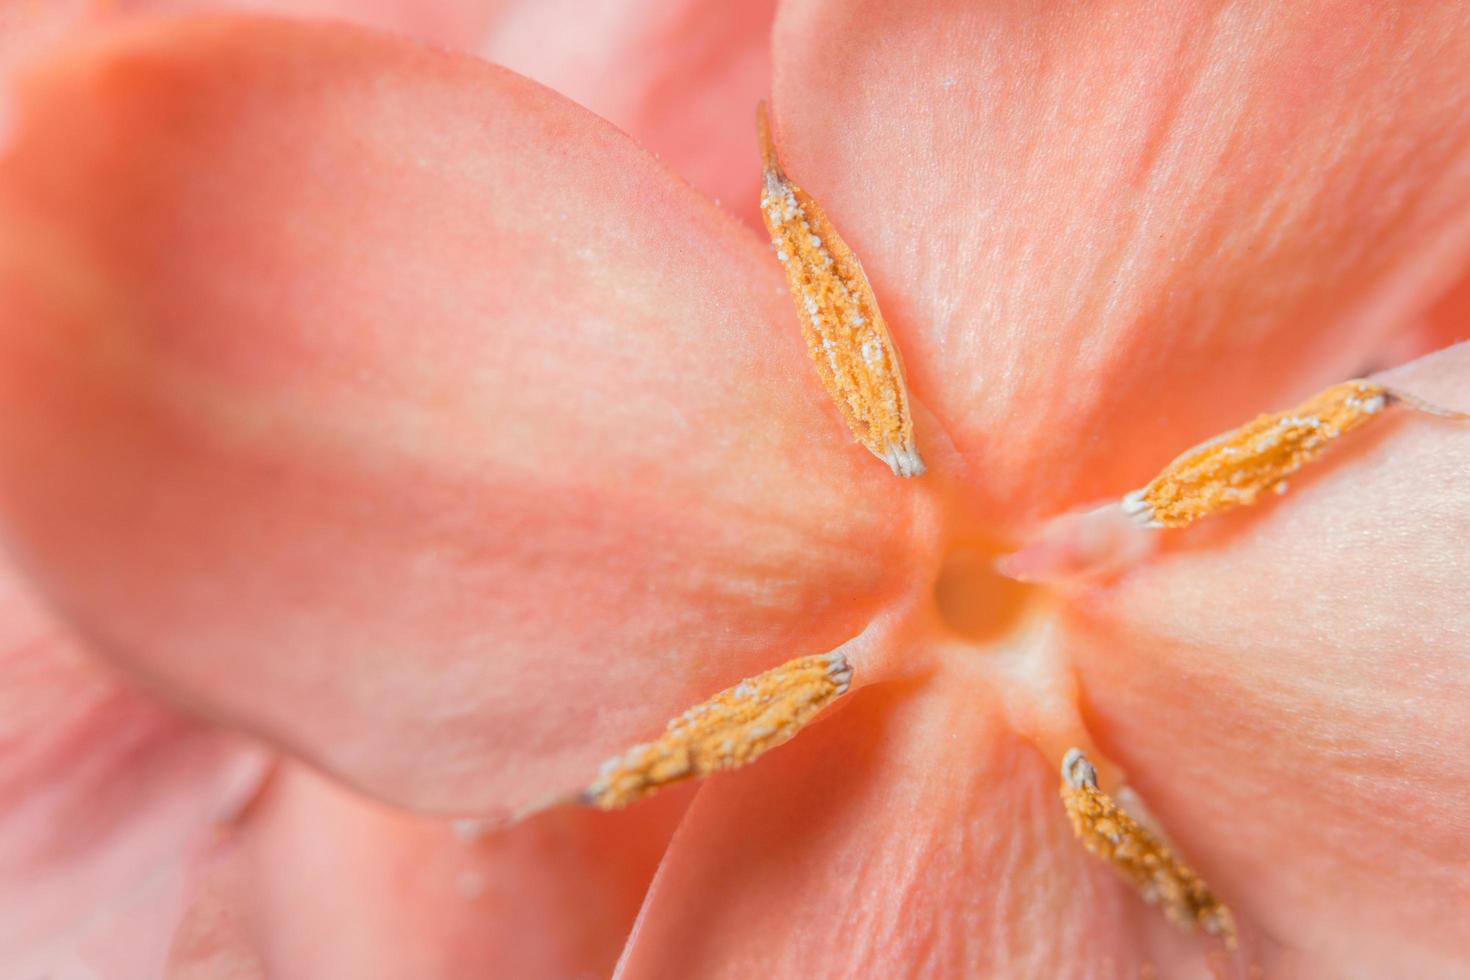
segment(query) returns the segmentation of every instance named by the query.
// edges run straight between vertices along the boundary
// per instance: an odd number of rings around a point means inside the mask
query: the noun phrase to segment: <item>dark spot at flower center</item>
[[[961,637],[973,641],[990,641],[1003,636],[1013,630],[1037,593],[1037,588],[1000,575],[994,568],[994,562],[1004,549],[983,541],[969,541],[956,544],[945,558],[934,588],[936,606],[946,626]]]

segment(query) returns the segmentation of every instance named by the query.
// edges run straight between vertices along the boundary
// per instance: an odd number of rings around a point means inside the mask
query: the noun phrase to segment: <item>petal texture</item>
[[[705,0],[601,0],[593,5],[577,0],[126,0],[122,8],[131,13],[231,10],[310,18],[342,19],[484,56],[558,91],[619,126],[699,190],[758,230],[759,155],[750,118],[757,102],[769,95],[771,63],[769,38],[776,0],[712,3]]]
[[[633,811],[616,814],[566,810],[541,815],[513,828],[481,836],[457,833],[447,821],[412,817],[376,806],[297,767],[286,771],[198,875],[189,912],[173,949],[171,978],[266,976],[308,980],[415,978],[434,980],[486,977],[551,978],[607,976],[611,972],[669,836],[687,802],[688,793],[669,793]]]
[[[818,200],[864,263],[906,358],[915,395],[937,413],[964,457],[977,502],[1000,521],[1048,514],[1138,485],[1176,452],[1250,415],[1367,368],[1412,312],[1463,266],[1470,221],[1470,124],[1462,66],[1470,56],[1470,10],[1318,1],[1296,5],[1179,3],[977,4],[956,0],[896,4],[875,0],[795,0],[783,5],[775,33],[775,107],[786,170]]]
[[[1073,644],[1094,733],[1132,778],[1185,851],[1221,871],[1217,887],[1241,895],[1242,910],[1327,977],[1464,976],[1465,909],[1470,908],[1470,818],[1465,803],[1470,764],[1463,747],[1470,738],[1470,552],[1470,426],[1405,414],[1356,439],[1316,472],[1304,471],[1284,499],[1183,532],[1179,548],[1110,589],[1079,598],[1070,615]],[[1470,410],[1470,343],[1383,376],[1386,382],[1444,405]]]
[[[1058,796],[1058,776],[1037,750],[1009,730],[998,701],[954,670],[924,683],[864,689],[839,715],[774,753],[758,767],[712,781],[702,788],[660,871],[619,972],[620,980],[649,977],[1068,977],[1207,976],[1210,945],[1174,931],[1074,841]]]
[[[300,18],[348,21],[378,30],[396,33],[456,50],[473,50],[482,40],[493,21],[508,4],[506,0],[113,0],[113,9],[119,13],[149,15],[209,11],[227,11]]]
[[[156,975],[178,911],[174,881],[196,839],[214,821],[228,817],[253,791],[263,769],[259,755],[227,738],[180,719],[83,659],[75,642],[60,629],[9,570],[0,570],[0,976],[33,976],[111,962],[114,977]]]
[[[580,785],[605,756],[655,734],[667,718],[746,675],[854,637],[888,599],[915,586],[906,571],[928,491],[900,485],[848,437],[810,370],[775,263],[745,230],[669,177],[619,133],[539,86],[497,68],[342,28],[223,19],[148,25],[79,47],[29,78],[21,141],[0,170],[0,288],[9,314],[0,334],[0,507],[24,559],[105,651],[210,714],[250,727],[399,803],[461,811],[516,807]]]
[[[743,0],[733,3],[698,0],[619,0],[588,5],[580,0],[524,0],[503,5],[480,53],[551,87],[617,124],[699,190],[759,231],[759,154],[752,119],[756,103],[770,94],[770,33],[776,0]]]

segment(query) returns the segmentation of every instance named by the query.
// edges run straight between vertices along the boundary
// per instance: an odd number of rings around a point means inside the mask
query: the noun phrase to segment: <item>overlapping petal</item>
[[[299,17],[347,20],[482,56],[551,87],[617,125],[709,197],[759,230],[759,154],[750,118],[756,102],[768,96],[770,81],[770,31],[776,0],[712,3],[705,0],[615,0],[590,4],[577,0],[126,0],[120,11],[132,14],[186,11],[231,10]]]
[[[504,4],[479,51],[489,58],[550,86],[624,129],[677,173],[725,208],[764,234],[759,215],[759,154],[752,117],[756,103],[769,96],[771,65],[769,38],[776,0],[713,2],[706,0],[622,0],[589,5],[579,0],[523,0]]]
[[[1137,571],[1117,587],[1080,598],[1068,620],[1094,733],[1133,778],[1186,851],[1220,871],[1216,885],[1241,896],[1243,910],[1327,976],[1463,976],[1465,909],[1470,907],[1470,823],[1464,787],[1470,782],[1470,592],[1465,582],[1470,523],[1470,426],[1405,413],[1355,437],[1323,471],[1302,474],[1286,497],[1251,511],[1236,512],[1187,532],[1179,549]],[[1387,375],[1386,382],[1442,404],[1470,410],[1470,344],[1463,344]]]
[[[1058,796],[1058,774],[1036,749],[1009,729],[999,698],[959,670],[902,687],[881,685],[859,692],[851,705],[751,769],[712,781],[701,789],[660,871],[618,974],[621,980],[661,977],[1064,977],[1209,976],[1210,963],[1224,968],[1224,949],[1176,932],[1074,841]]]
[[[812,375],[775,264],[747,231],[670,177],[619,133],[559,97],[504,70],[341,28],[214,18],[143,26],[79,46],[31,76],[22,91],[22,139],[0,169],[0,282],[7,314],[0,341],[0,510],[26,564],[105,651],[206,712],[260,732],[397,802],[459,810],[533,803],[586,779],[605,755],[656,732],[665,719],[744,675],[855,636],[885,600],[911,587],[925,490],[895,480],[852,443]]]
[[[510,5],[504,0],[117,0],[111,5],[115,13],[149,15],[207,11],[226,11],[317,19],[348,21],[376,29],[396,33],[459,50],[472,50],[483,37],[502,8]]]
[[[487,977],[550,978],[607,976],[611,972],[668,839],[687,801],[687,793],[668,793],[635,810],[617,814],[567,810],[545,814],[513,828],[481,836],[456,832],[447,821],[412,817],[376,806],[297,767],[288,767],[196,877],[188,915],[174,945],[169,974],[174,979],[287,975],[298,980],[413,977],[428,980]]]
[[[262,771],[259,757],[233,740],[179,718],[83,659],[75,642],[57,626],[9,570],[0,570],[0,976],[33,976],[104,964],[93,957],[101,948],[115,968],[109,976],[156,975],[178,911],[173,886],[189,850],[214,821],[228,817],[251,793]]]
[[[913,388],[939,416],[966,459],[977,502],[1000,521],[1044,515],[1137,486],[1177,451],[1273,404],[1283,404],[1374,363],[1404,318],[1463,267],[1470,222],[1470,124],[1462,72],[1470,52],[1470,11],[1455,5],[1272,4],[1132,3],[980,4],[954,0],[895,4],[877,0],[795,0],[782,6],[775,33],[775,111],[787,170],[819,200],[863,261],[906,357]]]

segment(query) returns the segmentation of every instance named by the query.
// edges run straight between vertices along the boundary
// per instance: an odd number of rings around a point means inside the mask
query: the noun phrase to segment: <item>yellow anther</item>
[[[1098,787],[1096,770],[1079,749],[1069,750],[1062,764],[1062,798],[1075,832],[1088,851],[1109,862],[1118,873],[1134,885],[1149,904],[1160,904],[1168,920],[1187,928],[1197,928],[1221,938],[1229,949],[1236,945],[1234,920],[1228,908],[1213,894],[1203,880],[1160,839],[1122,809]]]
[[[667,784],[744,766],[772,748],[786,742],[848,688],[853,674],[842,653],[834,653],[798,658],[723,691],[672,720],[662,738],[632,748],[604,763],[595,782],[582,793],[583,802],[606,810],[619,809],[644,798]]]
[[[920,476],[926,469],[916,446],[902,365],[862,266],[814,200],[786,177],[779,164],[771,137],[767,108],[762,102],[757,114],[765,173],[760,207],[778,257],[784,268],[810,354],[823,384],[860,443],[890,466],[897,475],[908,477]]]
[[[1441,409],[1371,381],[1354,380],[1334,385],[1290,411],[1263,415],[1248,424],[1193,448],[1173,461],[1149,485],[1123,498],[1123,509],[1149,526],[1184,527],[1201,518],[1253,503],[1265,492],[1285,493],[1288,477],[1322,454],[1330,442],[1374,419],[1392,404],[1401,403],[1421,412],[1462,420],[1466,415]]]

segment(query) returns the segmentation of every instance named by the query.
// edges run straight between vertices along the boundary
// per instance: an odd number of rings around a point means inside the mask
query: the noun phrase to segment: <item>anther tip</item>
[[[927,473],[927,467],[916,448],[889,444],[879,457],[888,465],[895,475],[906,478],[916,478]]]
[[[1087,758],[1081,749],[1074,747],[1065,754],[1061,766],[1061,774],[1068,786],[1074,789],[1079,789],[1085,786],[1096,789],[1098,785],[1097,770]]]

